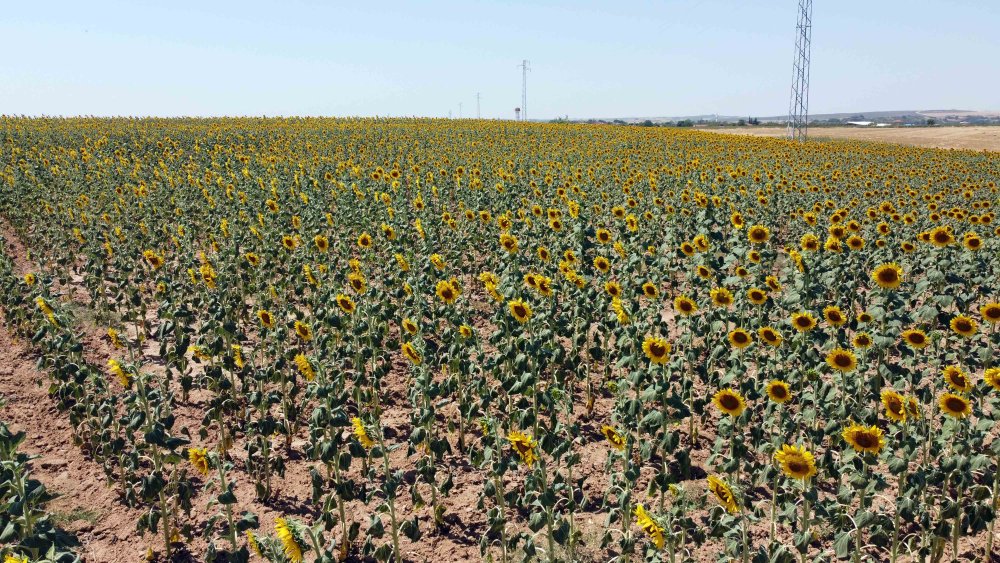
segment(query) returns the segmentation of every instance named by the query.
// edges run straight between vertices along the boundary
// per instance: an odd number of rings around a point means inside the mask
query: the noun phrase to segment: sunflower
[[[929,236],[929,240],[935,247],[945,247],[955,242],[955,239],[949,228],[944,226],[940,226],[931,230]]]
[[[877,454],[885,447],[885,442],[882,430],[875,426],[866,426],[852,423],[843,431],[842,436],[847,443],[853,447],[856,452],[861,453],[872,453]]]
[[[308,342],[312,339],[313,335],[311,327],[307,324],[300,321],[295,321],[294,325],[294,329],[297,336],[302,340]]]
[[[299,353],[294,357],[294,362],[300,374],[308,381],[312,381],[315,377],[315,371],[307,357],[303,354]]]
[[[779,346],[783,342],[783,337],[777,329],[769,326],[765,326],[758,329],[758,335],[762,341],[773,347]]]
[[[402,351],[407,358],[415,365],[421,365],[422,358],[420,354],[410,342],[408,342],[403,344]]]
[[[824,307],[823,314],[826,321],[830,326],[837,327],[841,326],[846,323],[847,319],[839,307],[834,305]]]
[[[983,375],[983,378],[986,383],[996,390],[1000,391],[1000,368],[989,368],[991,369],[986,369]]]
[[[881,392],[881,401],[885,409],[887,417],[896,422],[904,422],[906,419],[905,398],[894,390],[890,389],[886,389]]]
[[[715,288],[710,291],[711,302],[718,307],[729,307],[733,302],[733,297],[731,292],[725,288]]]
[[[355,302],[348,296],[344,294],[338,294],[335,298],[336,303],[344,313],[349,314],[353,314],[356,308]]]
[[[964,397],[949,392],[945,392],[939,396],[938,404],[941,410],[946,414],[954,418],[961,419],[971,414],[971,403]]]
[[[531,466],[539,459],[535,453],[536,443],[533,438],[519,431],[515,430],[509,433],[507,438],[512,447],[524,464]]]
[[[651,518],[645,510],[641,503],[635,507],[636,523],[652,540],[657,549],[663,549],[665,543],[664,528]]]
[[[996,302],[985,303],[980,309],[980,312],[983,318],[983,320],[993,325],[1000,324],[1000,303]]]
[[[442,280],[437,283],[435,292],[439,299],[446,304],[451,304],[458,298],[458,290],[447,280]]]
[[[730,218],[732,226],[737,229],[742,229],[745,223],[743,216],[740,212],[733,212]]]
[[[791,393],[790,386],[785,382],[778,380],[771,380],[766,387],[766,392],[769,398],[773,401],[780,404],[789,401],[791,398]]]
[[[819,240],[815,235],[811,233],[807,233],[801,237],[800,242],[800,246],[803,251],[815,251],[819,249],[820,244]]]
[[[594,267],[602,273],[607,273],[610,269],[610,263],[607,258],[601,256],[597,256],[593,261]]]
[[[798,332],[807,332],[815,328],[817,321],[813,315],[807,312],[800,312],[798,313],[794,313],[791,318],[791,324]]]
[[[689,298],[683,295],[679,295],[673,300],[674,308],[681,316],[688,316],[694,313],[698,310],[697,304]]]
[[[858,323],[868,323],[872,322],[873,318],[871,314],[866,311],[863,311],[856,316]]]
[[[659,293],[657,286],[651,282],[645,282],[641,287],[642,292],[644,296],[651,299],[657,297]]]
[[[954,390],[961,393],[967,393],[972,390],[973,384],[969,378],[959,366],[948,366],[943,371],[943,377],[946,383]]]
[[[539,275],[536,279],[536,289],[542,296],[549,297],[553,295],[552,284],[551,278],[544,276]]]
[[[611,232],[603,228],[598,228],[595,236],[598,242],[605,244],[611,242],[612,238]]]
[[[826,362],[831,368],[845,373],[853,371],[857,365],[856,356],[850,351],[845,349],[837,348],[827,353]]]
[[[754,287],[753,287],[748,290],[746,294],[748,299],[752,303],[756,305],[760,305],[764,304],[767,300],[767,294],[764,290]]]
[[[260,259],[258,255],[252,252],[245,253],[245,258],[248,264],[253,267],[257,267],[260,263]]]
[[[765,278],[766,285],[773,292],[779,292],[782,290],[782,286],[775,275],[770,275]]]
[[[404,318],[401,323],[401,327],[408,333],[412,335],[418,331],[418,325],[412,320],[408,318]]]
[[[604,286],[605,290],[608,294],[614,298],[620,297],[622,293],[622,289],[620,284],[616,281],[612,280],[605,283]]]
[[[527,303],[520,299],[515,299],[508,302],[508,307],[511,313],[519,323],[524,324],[532,317],[532,309]]]
[[[767,227],[760,225],[752,225],[747,232],[748,241],[754,244],[762,244],[767,242],[770,237],[770,232]]]
[[[360,295],[365,293],[367,289],[367,284],[364,275],[357,272],[352,272],[347,276],[348,284],[354,292]]]
[[[320,235],[316,235],[313,242],[315,247],[319,252],[323,253],[327,252],[329,246],[329,242],[326,236]]]
[[[126,372],[118,361],[114,359],[109,359],[107,363],[112,375],[114,375],[123,387],[129,387],[131,380],[131,375],[127,372]]]
[[[906,401],[906,410],[907,416],[915,420],[919,420],[921,416],[920,406],[916,398],[912,397],[908,397]]]
[[[735,390],[730,388],[718,391],[713,397],[713,402],[721,411],[734,417],[740,416],[744,411],[746,407],[746,403],[743,397]]]
[[[851,250],[856,251],[863,249],[865,245],[864,239],[856,235],[852,235],[846,240],[847,245]]]
[[[696,268],[696,272],[698,276],[704,279],[708,279],[712,277],[713,272],[711,268],[705,265],[698,265]]]
[[[163,266],[164,262],[164,258],[152,250],[147,250],[142,253],[144,257],[151,267],[155,270],[157,270]]]
[[[971,337],[976,333],[978,326],[977,322],[973,319],[965,315],[957,315],[950,321],[950,328],[957,334],[964,337]]]
[[[852,340],[852,345],[857,349],[866,349],[872,346],[873,341],[871,336],[867,333],[863,332],[858,332]]]
[[[512,254],[518,251],[518,239],[512,235],[506,233],[502,233],[499,240],[500,244],[508,254]]]
[[[275,528],[276,534],[282,545],[285,557],[287,557],[291,563],[301,563],[303,560],[303,555],[302,542],[297,536],[295,529],[283,518],[278,517],[275,521]]]
[[[274,328],[275,324],[274,318],[271,312],[267,310],[260,310],[256,312],[261,324],[264,328],[270,329]]]
[[[643,341],[642,348],[645,354],[650,361],[655,364],[663,364],[668,361],[671,350],[671,345],[664,339],[657,337],[647,335]]]
[[[254,553],[259,557],[263,557],[263,554],[258,543],[255,535],[251,530],[247,529],[245,533],[248,545],[253,553]]]
[[[358,247],[364,249],[371,247],[372,243],[372,236],[365,232],[358,236],[357,243]]]
[[[895,263],[885,263],[876,267],[871,274],[871,279],[880,287],[886,289],[895,289],[899,287],[903,278],[903,273],[901,268]]]
[[[816,474],[816,468],[814,456],[802,446],[794,446],[786,444],[774,455],[775,462],[779,465],[786,476],[793,478],[804,480],[809,478]]]
[[[625,449],[626,441],[624,437],[616,431],[614,427],[607,425],[603,425],[601,431],[601,432],[607,440],[611,446],[613,448],[619,451],[623,451]]]
[[[963,238],[963,244],[965,248],[971,251],[977,251],[982,248],[983,240],[975,233],[970,232],[966,234]]]
[[[362,421],[359,417],[353,417],[351,420],[353,428],[353,435],[365,449],[369,449],[375,445],[375,443],[368,434],[367,430]]]
[[[914,349],[921,349],[927,346],[930,342],[930,341],[926,333],[919,329],[908,329],[901,334],[902,340],[910,347]]]
[[[295,238],[291,236],[285,235],[282,238],[282,245],[285,249],[290,251],[294,250],[297,246],[297,242]]]
[[[432,265],[438,270],[443,270],[446,266],[443,258],[440,254],[434,253],[429,258]]]
[[[680,248],[681,252],[687,256],[692,256],[696,251],[696,247],[691,243],[686,241],[680,244]]]
[[[747,347],[753,343],[753,339],[749,332],[741,328],[737,328],[728,334],[728,340],[732,346],[738,349],[742,349]]]
[[[707,477],[708,489],[715,497],[719,503],[728,513],[733,514],[737,513],[739,509],[732,491],[727,483],[715,476],[711,475]]]

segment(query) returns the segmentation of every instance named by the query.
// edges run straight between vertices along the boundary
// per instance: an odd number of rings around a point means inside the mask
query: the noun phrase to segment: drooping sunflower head
[[[736,328],[728,334],[729,341],[732,346],[738,349],[742,349],[750,346],[753,342],[752,335],[744,329],[740,328]]]
[[[807,332],[815,328],[817,322],[815,317],[811,313],[805,312],[800,312],[798,313],[794,313],[791,318],[791,324],[798,332]]]
[[[950,416],[957,419],[961,419],[970,415],[972,411],[970,401],[962,396],[946,392],[940,395],[938,403],[941,411]]]
[[[769,398],[776,403],[782,404],[790,400],[792,395],[791,394],[790,386],[783,381],[777,380],[771,380],[766,387],[766,392]]]
[[[509,433],[507,438],[513,449],[523,463],[530,466],[534,464],[538,459],[535,452],[536,444],[533,438],[519,431],[515,430]]]
[[[838,371],[845,373],[853,371],[857,365],[856,357],[853,352],[840,348],[836,348],[828,353],[826,359],[827,364],[832,368]]]
[[[637,525],[650,537],[657,549],[663,549],[665,543],[664,528],[657,523],[645,510],[641,503],[636,506],[635,511]]]
[[[785,475],[792,478],[803,480],[807,479],[816,474],[816,468],[814,456],[802,446],[784,444],[781,449],[774,456],[775,461],[780,467]]]
[[[956,315],[950,322],[950,328],[957,334],[964,337],[971,337],[977,332],[978,324],[975,320],[968,316],[964,315]]]
[[[403,344],[402,349],[403,354],[415,365],[420,365],[422,360],[421,356],[411,342],[407,342]]]
[[[943,377],[946,383],[954,390],[961,393],[968,393],[973,387],[971,380],[959,366],[947,366],[943,371]]]
[[[886,289],[896,289],[901,285],[903,278],[903,273],[901,268],[895,263],[885,263],[876,267],[871,274],[871,279],[880,287]]]
[[[671,350],[671,344],[664,339],[650,335],[647,335],[643,341],[642,348],[645,354],[650,361],[655,364],[663,364],[668,361]]]
[[[302,536],[303,534],[293,522],[284,518],[277,518],[275,521],[275,528],[276,534],[282,545],[285,557],[292,563],[302,563],[303,559],[303,545],[306,545]]]
[[[731,389],[723,389],[717,392],[713,397],[713,404],[723,412],[731,416],[736,417],[740,416],[746,408],[746,402],[742,395],[737,391]]]
[[[875,426],[866,426],[852,423],[841,433],[844,440],[859,453],[872,453],[877,454],[881,451],[885,444],[882,430]]]
[[[623,451],[625,449],[626,441],[624,437],[613,427],[608,425],[603,425],[601,431],[601,432],[609,443],[611,447],[619,451]]]
[[[710,475],[707,479],[707,483],[708,489],[713,495],[722,507],[730,514],[736,514],[739,510],[735,497],[732,490],[728,484],[714,475]]]
[[[209,468],[208,453],[206,448],[188,448],[188,458],[190,462],[200,474],[204,476],[208,474]]]

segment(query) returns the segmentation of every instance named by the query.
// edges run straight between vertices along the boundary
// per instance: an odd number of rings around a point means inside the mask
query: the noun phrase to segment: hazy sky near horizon
[[[0,22],[0,113],[39,115],[384,115],[454,116],[475,117],[478,90],[483,118],[512,117],[521,95],[520,60],[529,59],[527,116],[533,119],[717,114],[769,116],[788,113],[797,0],[680,0],[601,2],[578,0],[481,2],[469,1],[384,2],[256,1],[4,1]],[[810,113],[938,109],[1000,110],[1000,0],[815,0]]]

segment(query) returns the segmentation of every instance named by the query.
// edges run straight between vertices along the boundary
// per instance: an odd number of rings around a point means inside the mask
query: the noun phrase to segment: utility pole
[[[811,45],[812,0],[799,0],[796,30],[795,55],[793,66],[793,81],[791,89],[789,114],[787,125],[787,137],[791,140],[805,142],[807,135]]]
[[[526,83],[527,73],[530,69],[528,60],[524,59],[520,66],[522,70],[522,94],[521,115],[521,119],[525,121],[527,120],[527,104]]]
[[[477,107],[477,120],[482,118],[481,117],[480,106],[480,102],[481,96],[479,92],[478,91],[476,95]]]

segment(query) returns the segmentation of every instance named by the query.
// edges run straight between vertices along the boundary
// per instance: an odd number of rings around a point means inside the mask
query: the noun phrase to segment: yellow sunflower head
[[[734,417],[740,416],[746,408],[746,402],[742,395],[737,391],[731,388],[718,391],[713,397],[712,401],[721,411]]]

